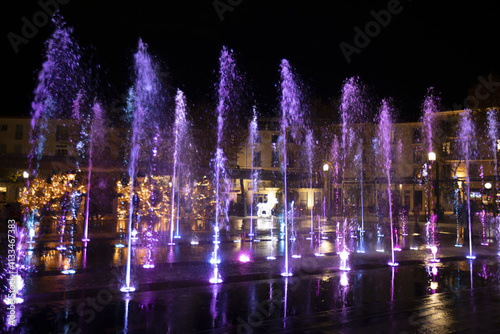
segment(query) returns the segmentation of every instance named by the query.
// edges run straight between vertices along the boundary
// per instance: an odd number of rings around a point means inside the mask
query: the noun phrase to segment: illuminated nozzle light
[[[137,289],[136,288],[132,286],[126,287],[128,286],[124,286],[120,288],[120,291],[123,292],[133,292]]]
[[[154,268],[155,266],[155,265],[151,263],[147,263],[143,265],[143,268],[148,269]]]
[[[325,255],[325,254],[320,252],[316,252],[313,254],[317,257],[324,257]]]
[[[234,242],[232,243],[241,243],[241,239],[236,239],[232,241]]]
[[[341,261],[339,270],[348,271],[352,269],[348,266],[347,261],[349,257],[349,253],[348,251],[344,249],[341,253],[340,251],[340,257]]]
[[[195,240],[193,240],[189,243],[192,245],[198,245],[199,243],[199,241]]]
[[[394,267],[399,266],[399,263],[395,262],[391,262],[393,261],[389,262],[388,261],[388,265]]]
[[[66,247],[64,245],[60,245],[55,248],[60,251],[65,250],[66,250]]]
[[[209,280],[210,283],[214,284],[218,284],[223,282],[223,281],[218,271],[218,269],[216,266],[214,269],[213,275]]]
[[[434,245],[430,247],[431,252],[432,252],[433,257],[429,260],[432,262],[440,262],[440,261],[437,257],[436,259],[436,255],[438,251],[438,247]]]
[[[265,259],[270,260],[276,260],[276,257],[274,256],[269,256]]]
[[[340,278],[340,285],[344,287],[348,286],[348,280],[347,273],[345,272],[343,272]]]
[[[74,274],[77,272],[73,269],[65,269],[61,271],[61,273],[66,275],[70,274]]]
[[[249,255],[245,254],[242,254],[240,255],[238,260],[243,263],[245,263],[250,262],[250,258]]]
[[[438,272],[438,268],[435,266],[433,266],[432,269],[432,274],[435,276],[437,276]]]
[[[286,277],[294,276],[293,275],[291,271],[287,271],[289,272],[283,272],[282,271],[281,276]]]
[[[398,246],[396,246],[395,248],[394,246],[394,251],[399,252],[403,251],[402,250],[402,248]]]
[[[123,248],[126,246],[123,244],[119,243],[114,245],[116,246],[114,247],[119,248]]]
[[[292,257],[293,258],[297,258],[295,259],[301,258],[301,255],[297,254],[293,254]]]
[[[466,259],[472,260],[476,259],[476,256],[474,255],[469,255],[465,257],[468,258]]]

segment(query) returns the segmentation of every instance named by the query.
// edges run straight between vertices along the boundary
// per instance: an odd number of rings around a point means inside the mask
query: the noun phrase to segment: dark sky
[[[429,86],[434,86],[441,94],[445,108],[449,109],[462,104],[469,88],[477,82],[479,76],[487,77],[491,73],[499,73],[498,56],[500,30],[498,20],[500,5],[497,1],[450,2],[446,1],[400,1],[398,14],[392,14],[390,22],[371,38],[369,44],[351,56],[351,63],[347,62],[339,46],[342,41],[354,46],[355,26],[364,31],[367,23],[374,20],[371,12],[386,9],[394,1],[285,1],[219,0],[224,4],[238,4],[224,13],[221,21],[212,1],[130,1],[63,0],[68,3],[60,6],[60,12],[68,24],[74,28],[75,38],[82,47],[93,50],[97,60],[107,72],[105,77],[120,93],[129,84],[133,53],[139,37],[149,44],[150,50],[159,56],[168,68],[171,85],[184,89],[191,103],[212,92],[218,66],[217,61],[222,45],[227,45],[237,53],[239,65],[250,79],[258,103],[265,109],[270,109],[277,98],[278,66],[282,58],[287,58],[310,88],[309,92],[327,99],[337,95],[344,79],[357,74],[382,97],[391,96],[396,100],[403,118],[408,120],[418,118],[420,104]],[[37,72],[43,62],[43,43],[53,30],[50,24],[40,27],[39,32],[15,53],[7,37],[9,32],[21,34],[23,16],[32,22],[34,14],[43,9],[34,1],[8,1],[3,4],[4,50],[8,60],[4,64],[8,88],[3,114],[28,114]]]

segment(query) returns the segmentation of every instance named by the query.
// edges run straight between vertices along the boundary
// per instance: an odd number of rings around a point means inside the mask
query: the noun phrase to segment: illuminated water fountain
[[[472,111],[468,109],[462,113],[459,122],[458,127],[457,136],[460,142],[462,151],[462,155],[465,161],[466,167],[466,190],[468,221],[469,247],[469,255],[466,257],[471,260],[475,259],[477,257],[473,254],[472,237],[472,219],[470,205],[470,161],[473,149],[472,145],[472,141],[475,136],[476,131],[474,124],[472,120]]]
[[[255,148],[257,141],[257,133],[258,129],[256,109],[254,105],[253,110],[253,117],[249,127],[249,134],[248,143],[251,149],[251,160],[250,183],[250,216],[249,237],[253,238],[255,234],[254,229],[253,215],[254,209],[254,192],[258,187],[258,171],[254,169],[254,154]]]
[[[215,203],[215,215],[213,240],[214,248],[210,261],[213,266],[213,272],[212,277],[208,280],[212,283],[221,283],[222,279],[219,270],[219,266],[220,261],[219,254],[219,246],[220,242],[219,238],[221,220],[227,216],[227,195],[230,186],[226,174],[226,159],[222,145],[224,127],[224,123],[230,107],[233,82],[236,78],[236,65],[233,56],[232,51],[223,46],[219,60],[220,64],[219,76],[217,112],[217,139],[214,163]]]
[[[280,104],[282,114],[281,119],[282,158],[282,168],[284,176],[283,186],[284,202],[283,200],[284,214],[283,218],[284,226],[284,240],[285,244],[284,265],[282,276],[293,276],[289,265],[289,254],[288,245],[289,241],[288,232],[289,227],[288,212],[288,181],[287,168],[288,164],[287,149],[287,139],[289,135],[295,138],[297,127],[300,123],[301,115],[301,97],[298,84],[288,61],[283,59],[280,66],[281,81],[280,86],[281,99]]]
[[[134,186],[141,147],[141,143],[148,137],[148,125],[154,124],[154,112],[159,106],[157,99],[160,93],[161,86],[157,75],[158,71],[157,66],[153,61],[147,51],[147,45],[139,39],[138,49],[134,56],[135,63],[134,66],[136,78],[134,86],[134,111],[133,115],[130,160],[128,168],[130,187],[130,196],[128,216],[128,224],[127,261],[125,279],[125,284],[119,289],[123,292],[130,292],[135,291],[135,287],[131,281],[132,232],[133,228],[134,208]]]
[[[394,252],[395,244],[394,227],[392,214],[392,201],[391,178],[390,172],[392,163],[391,156],[391,134],[393,130],[392,119],[392,109],[387,101],[383,100],[380,107],[379,118],[379,126],[378,133],[379,149],[381,157],[381,162],[383,170],[387,178],[387,189],[389,208],[390,228],[391,250],[391,260],[388,264],[391,266],[398,266],[398,264],[395,260]]]

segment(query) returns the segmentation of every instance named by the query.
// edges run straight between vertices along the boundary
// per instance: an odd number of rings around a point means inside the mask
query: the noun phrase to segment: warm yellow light
[[[487,189],[491,189],[492,188],[492,184],[490,182],[486,182],[488,183],[485,183],[485,188]]]
[[[433,152],[429,152],[428,155],[428,160],[431,161],[435,161],[436,159],[436,154]]]
[[[437,290],[438,288],[438,282],[431,282],[430,287],[432,290]]]

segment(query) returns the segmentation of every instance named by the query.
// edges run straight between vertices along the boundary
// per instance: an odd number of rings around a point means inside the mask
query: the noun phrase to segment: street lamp
[[[325,210],[329,212],[330,210],[330,201],[331,201],[330,197],[329,180],[329,175],[328,173],[330,169],[330,162],[326,161],[325,161],[322,167],[324,174],[324,181],[325,201],[325,206],[326,206]]]
[[[432,152],[429,152],[428,155],[428,160],[431,161],[436,161],[436,153]]]
[[[29,177],[29,173],[26,171],[24,171],[23,174],[22,173],[24,179],[28,179]]]
[[[487,189],[491,189],[492,188],[492,184],[490,182],[486,182],[488,183],[485,183],[484,187]]]

